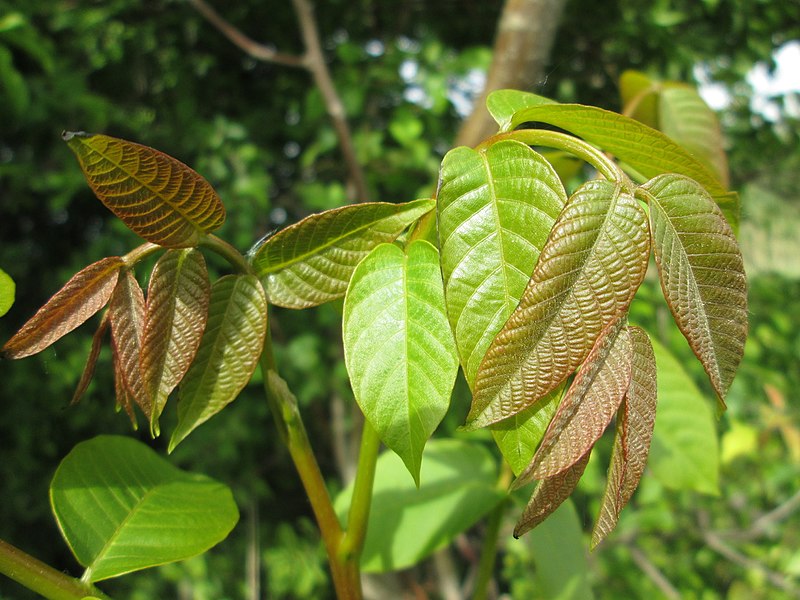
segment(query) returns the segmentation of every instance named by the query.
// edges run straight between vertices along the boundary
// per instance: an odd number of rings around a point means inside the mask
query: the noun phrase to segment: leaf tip
[[[86,137],[90,135],[83,131],[68,131],[64,130],[66,131],[62,131],[61,137],[65,142],[69,142],[75,137]]]

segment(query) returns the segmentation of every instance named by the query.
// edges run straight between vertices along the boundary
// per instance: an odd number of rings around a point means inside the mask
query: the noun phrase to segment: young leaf
[[[628,164],[645,177],[653,177],[666,173],[677,173],[693,179],[703,186],[720,206],[732,223],[738,223],[738,197],[728,192],[714,172],[685,149],[664,134],[633,119],[599,108],[573,104],[540,104],[517,112],[513,118],[513,128],[527,121],[544,122],[564,129],[613,154],[620,160]]]
[[[695,89],[685,85],[672,84],[664,88],[659,95],[659,129],[686,149],[713,172],[724,188],[728,188],[729,182],[728,164],[724,150],[722,133],[715,113],[706,104]]]
[[[667,488],[682,490],[687,489],[714,495],[719,494],[719,454],[715,415],[710,405],[674,356],[656,341],[652,341],[658,372],[657,390],[658,400],[655,425],[648,462],[651,473]]]
[[[159,432],[158,419],[164,408],[168,397],[186,373],[197,352],[207,319],[210,289],[208,274],[203,256],[199,251],[192,249],[167,251],[157,262],[150,279],[147,298],[141,357],[141,366],[146,388],[152,407],[150,419],[151,432],[156,436]]]
[[[547,103],[556,103],[552,100],[532,93],[509,89],[502,89],[491,92],[488,96],[486,102],[487,109],[494,120],[498,123],[500,132],[506,132],[511,130],[515,127],[512,123],[512,119],[516,113],[523,109]]]
[[[466,426],[472,429],[499,421],[527,408],[562,382],[584,361],[601,331],[625,312],[645,274],[649,253],[647,217],[635,199],[612,182],[595,180],[585,184],[572,196],[554,226],[519,305],[492,343],[478,371],[473,400]]]
[[[6,358],[17,359],[38,353],[85,322],[107,303],[116,285],[120,269],[125,265],[121,257],[108,257],[87,266],[72,277],[5,345],[0,354]]]
[[[228,275],[215,282],[211,289],[208,320],[196,357],[181,385],[178,407],[178,423],[168,444],[170,452],[197,427],[213,416],[234,400],[249,381],[254,371],[263,348],[267,322],[267,304],[263,289],[257,278],[251,275]]]
[[[111,328],[112,343],[119,366],[119,373],[122,377],[122,383],[130,398],[139,406],[144,414],[149,418],[152,410],[149,398],[145,390],[140,365],[140,351],[144,321],[145,303],[143,292],[131,271],[127,270],[122,273],[109,303],[109,317]]]
[[[187,473],[176,468],[140,442],[120,436],[99,436],[75,446],[59,465],[50,486],[51,505],[60,529],[78,562],[86,568],[83,581],[94,582],[142,569],[192,557],[205,551],[225,538],[238,520],[238,512],[229,487],[203,476]]]
[[[591,452],[590,450],[576,462],[572,466],[556,475],[543,480],[538,483],[527,506],[515,527],[513,534],[515,538],[519,538],[542,522],[562,504],[570,495],[575,488],[587,465]]]
[[[78,159],[87,181],[98,198],[133,231],[147,241],[169,248],[191,247],[197,245],[203,234],[215,230],[225,221],[225,211],[220,199],[209,183],[193,170],[178,160],[151,148],[131,142],[102,135],[88,134],[81,132],[65,132],[62,136]]]
[[[564,386],[560,385],[539,401],[521,412],[489,426],[496,444],[515,475],[519,475],[531,462],[538,446],[563,396]]]
[[[13,304],[15,299],[15,283],[11,277],[0,268],[0,317],[6,314]]]
[[[663,291],[676,322],[704,367],[722,403],[743,355],[748,328],[746,278],[741,254],[733,232],[718,208],[704,190],[694,182],[678,175],[662,175],[651,180],[641,188],[649,204],[653,244]]]
[[[519,477],[513,487],[518,487],[534,478],[543,479],[556,475],[569,467],[590,451],[614,416],[630,385],[632,356],[631,339],[623,317],[604,329],[559,406],[530,465]]]
[[[80,379],[72,398],[71,404],[76,404],[88,388],[94,373],[97,361],[102,348],[102,342],[109,328],[109,314],[107,310],[103,315],[99,325],[93,336],[89,355]]]
[[[387,244],[378,246],[359,265],[353,274],[344,303],[343,332],[345,360],[356,399],[364,414],[386,445],[400,456],[417,484],[424,445],[446,413],[458,368],[455,346],[445,313],[443,290],[438,253],[430,243],[419,240],[409,245],[406,255],[398,246]]]
[[[519,301],[554,222],[566,202],[566,194],[557,175],[548,162],[526,145],[515,141],[501,141],[480,152],[464,147],[451,150],[443,159],[437,198],[437,212],[442,265],[448,314],[467,381],[473,388],[478,367],[491,342]]]
[[[459,535],[471,527],[508,495],[497,487],[497,464],[491,453],[480,444],[456,439],[432,439],[425,447],[421,470],[421,484],[418,488],[407,475],[407,468],[394,452],[383,452],[377,462],[372,501],[361,565],[363,572],[387,572],[408,568],[449,544]],[[345,520],[351,501],[353,488],[352,484],[340,493],[335,502],[335,508],[341,519]]]
[[[655,423],[657,391],[655,356],[648,335],[639,327],[629,327],[633,353],[631,382],[618,414],[613,448],[602,505],[592,533],[592,547],[597,546],[616,526],[621,510],[631,498],[638,485],[646,464]]]
[[[128,417],[134,430],[138,430],[138,424],[134,408],[135,401],[125,384],[124,375],[120,358],[115,346],[112,342],[112,361],[114,374],[115,392],[116,406],[118,411],[124,409]]]
[[[435,207],[435,203],[430,198],[402,204],[380,203],[365,203],[347,206],[312,215],[268,238],[253,254],[250,260],[255,272],[264,283],[269,303],[280,306],[299,309],[319,305],[344,296],[351,276],[357,264],[377,245],[393,241],[411,224]]]

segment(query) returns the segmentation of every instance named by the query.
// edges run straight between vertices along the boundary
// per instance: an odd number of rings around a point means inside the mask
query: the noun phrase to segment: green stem
[[[377,459],[380,446],[380,439],[374,428],[365,420],[363,426],[359,456],[351,503],[348,515],[347,529],[339,551],[340,559],[358,564],[363,550],[372,498],[373,486]]]
[[[499,532],[506,509],[511,499],[506,496],[493,510],[489,515],[487,523],[487,528],[481,549],[481,554],[475,583],[473,600],[485,600],[488,596],[489,586],[493,576],[498,547]],[[497,484],[498,489],[506,492],[513,478],[513,473],[509,465],[504,460]]]
[[[246,274],[252,273],[252,268],[241,253],[229,243],[222,239],[212,234],[208,234],[201,240],[200,245],[208,248],[227,260],[235,270],[241,273]]]
[[[574,136],[560,132],[540,129],[522,129],[493,136],[482,143],[479,148],[487,146],[503,139],[513,139],[532,146],[543,146],[555,148],[569,152],[593,166],[602,177],[611,181],[617,181],[624,185],[629,183],[628,177],[614,161],[607,157],[604,153],[588,143]]]
[[[131,267],[151,254],[163,249],[163,247],[148,242],[137,247],[122,257],[125,264],[129,267]]]
[[[339,600],[360,600],[362,596],[358,562],[341,560],[340,550],[344,535],[341,525],[335,512],[322,475],[312,449],[294,396],[283,379],[277,373],[271,346],[271,338],[267,336],[260,361],[264,382],[264,388],[267,400],[279,431],[288,449],[304,488],[322,536],[326,550],[335,590]]]
[[[111,599],[95,588],[52,568],[46,564],[1,540],[0,541],[0,572],[15,581],[36,593],[50,600],[80,600],[88,596],[92,596],[105,600]]]

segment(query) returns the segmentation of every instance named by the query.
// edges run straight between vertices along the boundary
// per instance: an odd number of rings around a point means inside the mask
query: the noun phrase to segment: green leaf
[[[558,407],[539,448],[529,468],[520,475],[515,487],[534,479],[550,478],[568,468],[589,452],[610,422],[628,390],[631,380],[632,351],[630,334],[625,326],[626,318],[621,318],[604,329]]]
[[[437,201],[438,223],[442,265],[448,314],[467,381],[473,388],[478,367],[489,345],[517,305],[555,220],[566,202],[566,194],[556,173],[546,160],[524,144],[514,141],[501,141],[480,152],[464,147],[454,149],[447,154],[442,163]]]
[[[704,367],[719,398],[723,401],[743,355],[748,328],[747,285],[742,256],[732,230],[718,208],[704,190],[693,181],[677,175],[663,175],[650,181],[640,188],[649,204],[653,244],[663,291],[676,322]]]
[[[658,94],[660,87],[658,83],[653,81],[644,73],[633,70],[626,70],[620,77],[620,91],[623,108],[622,112],[652,128],[659,129],[658,112]]]
[[[513,130],[516,125],[512,125],[514,115],[521,110],[542,104],[547,104],[556,103],[552,100],[532,93],[509,89],[503,89],[491,92],[487,97],[486,104],[488,111],[494,120],[498,123],[500,132],[505,132]]]
[[[539,481],[513,532],[514,537],[518,538],[539,525],[559,507],[571,494],[583,474],[590,457],[591,450],[589,450],[573,464],[566,469],[551,477]]]
[[[553,514],[525,537],[533,551],[533,557],[536,568],[535,576],[541,586],[541,597],[553,600],[592,600],[594,596],[590,584],[590,576],[592,569],[589,564],[582,536],[582,525],[574,505],[570,500],[562,504]]]
[[[345,360],[356,400],[367,418],[385,444],[400,456],[417,483],[424,445],[446,413],[458,368],[455,346],[445,313],[443,289],[437,250],[426,241],[415,241],[407,249],[407,255],[397,246],[386,244],[378,246],[356,267],[344,303],[343,332]]]
[[[145,416],[150,418],[152,407],[144,386],[140,365],[140,354],[142,334],[144,323],[145,301],[143,293],[131,270],[127,270],[122,273],[109,303],[109,316],[114,359],[117,364],[115,373],[123,378],[119,386],[125,390],[125,396],[117,402],[123,405],[130,400],[140,407]]]
[[[729,193],[715,174],[687,150],[662,133],[635,120],[603,109],[575,104],[542,104],[516,112],[512,124],[514,128],[528,121],[542,122],[562,128],[613,154],[620,160],[628,164],[645,177],[651,178],[664,173],[680,174],[695,180],[707,190],[724,211],[728,219],[734,224],[738,222],[738,201],[736,195]]]
[[[411,224],[435,207],[431,198],[402,204],[378,203],[365,203],[338,208],[312,215],[270,237],[252,253],[250,260],[256,274],[263,280],[269,303],[290,308],[304,308],[314,306],[343,297],[353,271],[358,263],[377,245],[393,241]]]
[[[709,404],[677,361],[668,350],[652,340],[658,371],[658,402],[655,427],[648,461],[651,470],[664,486],[674,489],[688,489],[714,495],[719,493],[719,455],[714,413]]]
[[[0,268],[0,317],[6,314],[10,309],[14,303],[15,299],[15,283],[11,277]]]
[[[646,464],[653,432],[656,413],[657,386],[655,357],[648,335],[639,327],[629,327],[633,353],[631,383],[617,417],[614,443],[602,505],[592,533],[592,547],[597,546],[616,526],[621,510],[631,498],[638,485]]]
[[[187,473],[176,468],[141,443],[129,438],[103,435],[78,444],[61,462],[50,485],[51,506],[63,536],[80,564],[87,568],[82,580],[94,582],[142,569],[188,558],[204,552],[224,539],[238,521],[238,512],[229,487],[204,476]]]
[[[218,228],[225,220],[225,211],[220,199],[210,184],[191,168],[174,158],[146,146],[108,136],[66,131],[62,136],[78,159],[87,181],[98,198],[133,231],[146,240],[165,247],[176,248],[196,246],[204,234]]]
[[[664,88],[659,95],[659,129],[682,146],[713,172],[723,187],[727,188],[729,184],[729,176],[727,159],[725,154],[721,129],[715,113],[705,103],[695,89],[684,85],[671,85]]]
[[[120,257],[108,257],[89,265],[76,274],[3,346],[1,354],[6,358],[17,359],[38,353],[85,322],[105,305],[113,293],[123,261]]]
[[[406,568],[416,564],[439,549],[448,545],[457,536],[472,526],[506,497],[506,492],[497,488],[497,466],[493,457],[482,445],[454,439],[433,439],[426,445],[421,471],[421,484],[418,489],[407,476],[406,468],[400,458],[392,452],[385,452],[378,458],[365,544],[361,560],[362,569],[366,572],[387,572]],[[342,520],[346,519],[352,493],[352,483],[336,497],[335,507]]]
[[[151,432],[156,436],[159,431],[158,420],[170,394],[187,372],[197,352],[207,319],[210,289],[208,274],[203,256],[199,251],[192,249],[167,251],[157,262],[150,279],[148,290],[141,356],[141,366],[147,393],[152,407],[150,418]]]
[[[562,384],[538,402],[519,413],[489,426],[493,437],[501,453],[512,469],[515,476],[520,474],[531,462],[538,446],[563,396],[564,387]]]
[[[478,371],[473,400],[466,426],[472,429],[504,419],[532,405],[566,379],[585,359],[603,328],[625,312],[645,274],[649,253],[649,237],[646,215],[635,199],[613,183],[603,180],[595,180],[586,183],[572,196],[554,226],[519,305],[492,343]]]
[[[254,371],[263,348],[267,324],[267,304],[263,289],[257,278],[252,275],[228,275],[215,282],[211,289],[208,320],[196,357],[182,383],[178,403],[178,423],[169,442],[169,453],[197,427],[209,419],[234,400],[249,381]]]

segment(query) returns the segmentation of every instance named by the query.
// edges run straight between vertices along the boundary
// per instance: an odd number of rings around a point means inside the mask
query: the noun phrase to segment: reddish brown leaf
[[[117,408],[124,409],[130,420],[134,430],[138,430],[138,425],[133,405],[134,403],[132,397],[125,384],[120,358],[112,341],[112,359],[114,371],[115,383],[115,393]]]
[[[85,392],[92,380],[96,365],[102,346],[103,339],[109,327],[109,322],[108,311],[103,316],[99,325],[93,336],[89,355],[80,379],[72,398],[71,404],[76,404]]]
[[[210,184],[191,168],[174,158],[146,146],[103,135],[88,134],[81,132],[65,132],[63,138],[77,157],[88,182],[99,199],[134,232],[150,242],[172,248],[196,246],[203,234],[218,228],[224,222],[225,212],[220,199]]]
[[[628,391],[617,415],[616,431],[603,502],[592,534],[592,547],[597,546],[615,527],[622,509],[630,499],[638,485],[646,464],[653,432],[656,413],[656,366],[654,353],[648,335],[639,327],[629,327],[633,352],[631,381]]]
[[[141,355],[141,367],[152,409],[151,418],[151,431],[155,436],[159,434],[158,420],[170,394],[185,375],[197,352],[207,322],[210,287],[206,266],[202,255],[197,249],[167,251],[159,260],[154,269],[149,281]]]
[[[112,337],[112,345],[115,351],[123,386],[129,396],[142,410],[149,420],[151,412],[151,406],[144,387],[140,366],[140,351],[144,318],[145,303],[142,291],[131,271],[125,271],[118,282],[111,299],[109,309]]]
[[[125,265],[121,257],[108,257],[89,265],[74,275],[5,345],[2,350],[2,356],[6,358],[17,359],[38,353],[86,321],[107,303],[115,287],[120,269]]]
[[[515,487],[534,479],[543,479],[551,477],[568,468],[582,457],[595,443],[610,422],[626,393],[631,379],[631,340],[623,318],[619,318],[603,330],[558,408],[529,467],[521,474]]]
[[[531,498],[513,532],[514,537],[518,538],[538,525],[557,509],[560,504],[569,497],[583,473],[590,457],[591,451],[587,451],[582,457],[569,468],[554,476],[540,481],[534,491]]]

